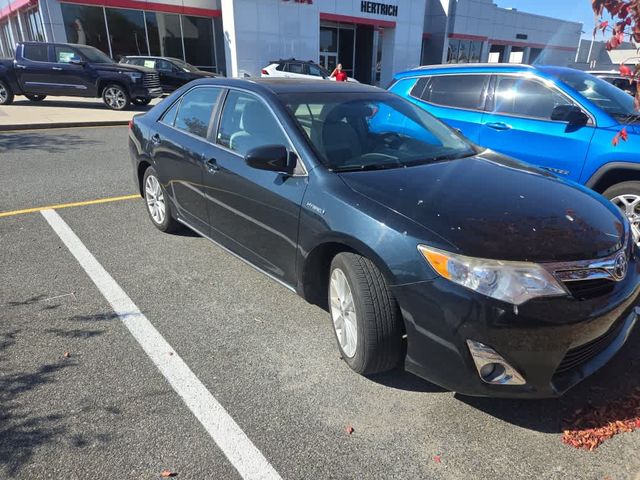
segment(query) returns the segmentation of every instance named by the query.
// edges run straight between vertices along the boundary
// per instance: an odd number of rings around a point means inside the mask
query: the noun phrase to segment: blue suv
[[[640,238],[640,113],[634,109],[633,97],[595,76],[570,68],[496,64],[425,66],[397,74],[388,90],[408,99],[458,130],[477,144],[519,159],[590,187],[608,198],[624,211],[632,224],[636,239]]]

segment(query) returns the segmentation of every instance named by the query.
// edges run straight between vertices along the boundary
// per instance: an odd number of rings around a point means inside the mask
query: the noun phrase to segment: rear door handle
[[[509,130],[513,127],[503,122],[493,122],[491,123],[487,123],[486,126],[495,130],[503,131],[505,130]]]
[[[214,173],[218,172],[220,169],[216,159],[210,159],[206,161],[206,164],[208,172],[213,174]]]
[[[61,71],[64,70],[60,67],[52,67],[53,70],[57,71]]]
[[[160,144],[161,141],[161,137],[158,135],[160,134],[154,134],[151,138],[152,143],[156,145]]]

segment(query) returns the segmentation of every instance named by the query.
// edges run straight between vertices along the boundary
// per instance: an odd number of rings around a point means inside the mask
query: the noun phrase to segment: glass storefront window
[[[37,7],[26,10],[22,13],[22,23],[25,30],[25,34],[28,40],[33,41],[45,41],[44,34],[44,30],[42,26],[41,19]]]
[[[355,39],[355,30],[347,28],[339,28],[339,39],[338,46],[339,44],[338,60],[342,65],[348,76],[353,77],[353,71]]]
[[[112,55],[115,60],[119,60],[119,57],[130,55],[148,55],[143,12],[138,10],[118,9],[105,8]]]
[[[93,46],[108,54],[110,53],[104,18],[104,11],[102,7],[95,7],[71,4],[61,3],[62,14],[68,42],[88,45]]]
[[[0,24],[0,42],[2,45],[2,56],[8,58],[13,56],[14,51],[14,47],[12,43],[11,38],[9,31],[9,27],[8,22]]]
[[[176,14],[169,14],[150,12],[145,12],[149,42],[150,55],[174,57],[184,60],[181,26],[180,25],[180,16]]]
[[[336,28],[324,27],[320,27],[320,52],[328,52],[337,53],[337,37],[338,33]]]
[[[475,41],[455,39],[450,39],[449,42],[447,58],[447,63],[477,63],[481,61],[483,43],[479,41]]]
[[[182,27],[186,57],[187,62],[197,67],[215,67],[216,64],[213,25],[211,19],[207,18],[187,16],[182,16]]]

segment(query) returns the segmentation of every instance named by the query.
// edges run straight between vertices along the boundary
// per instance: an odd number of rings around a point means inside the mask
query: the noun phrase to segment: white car
[[[330,80],[335,81],[335,78],[331,78],[329,72],[321,66],[311,61],[307,61],[292,59],[272,61],[269,65],[261,70],[261,76],[269,78],[291,78],[302,79],[325,80]],[[348,78],[347,81],[358,83],[356,79]]]

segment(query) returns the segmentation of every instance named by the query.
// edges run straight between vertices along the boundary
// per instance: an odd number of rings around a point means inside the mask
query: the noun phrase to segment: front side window
[[[328,73],[324,72],[321,68],[315,65],[309,64],[308,66],[309,70],[309,74],[313,76],[322,77],[324,78],[329,76]]]
[[[468,156],[475,154],[473,146],[434,117],[415,105],[390,93],[314,93],[282,94],[281,99],[314,148],[323,164],[333,171],[356,171],[376,169],[399,168]]]
[[[91,47],[87,46],[77,46],[79,51],[90,63],[105,64],[110,64],[115,63],[113,60],[101,51],[96,48]]]
[[[175,127],[200,137],[207,138],[208,129],[214,107],[220,94],[220,89],[212,87],[195,88],[186,93],[182,99],[174,123]]]
[[[237,91],[230,91],[225,102],[217,138],[217,143],[244,156],[251,150],[258,147],[268,145],[283,145],[288,147],[289,143],[285,136],[276,119],[265,104],[253,95]]]
[[[497,76],[494,98],[494,112],[510,115],[546,120],[550,120],[554,108],[559,105],[571,104],[570,100],[558,92],[535,80],[517,77]]]
[[[54,50],[55,54],[55,59],[56,63],[63,63],[67,64],[73,61],[80,61],[81,59],[76,51],[67,47],[60,46],[56,46]]]
[[[156,59],[154,68],[159,71],[172,72],[174,69],[173,65],[169,62],[164,60],[157,60]]]
[[[445,75],[431,77],[431,80],[422,93],[421,98],[430,103],[451,107],[478,110],[484,108],[484,96],[485,90],[489,77],[488,75]]]
[[[23,56],[27,59],[33,61],[48,62],[48,45],[32,44],[25,44],[23,48]]]

